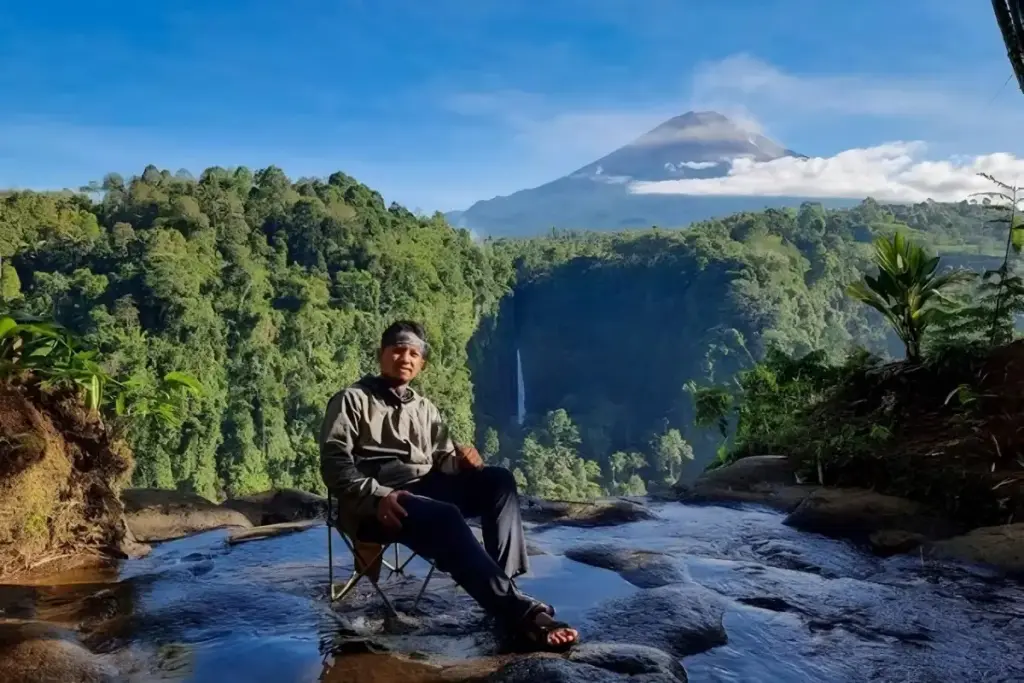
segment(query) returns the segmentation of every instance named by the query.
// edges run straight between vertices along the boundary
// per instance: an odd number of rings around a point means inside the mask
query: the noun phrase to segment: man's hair
[[[389,345],[390,340],[394,339],[402,333],[411,333],[424,342],[424,358],[429,358],[430,348],[428,344],[424,327],[420,323],[409,320],[400,320],[393,323],[386,328],[381,337],[380,349],[382,349]]]

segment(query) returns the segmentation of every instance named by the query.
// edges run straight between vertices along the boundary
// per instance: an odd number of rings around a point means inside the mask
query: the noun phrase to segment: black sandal
[[[526,614],[535,614],[536,609],[539,609],[547,613],[550,617],[555,617],[555,608],[552,606],[525,595],[519,589],[513,578],[510,582],[511,582],[513,589],[519,596],[531,602],[531,606]]]
[[[576,630],[567,623],[553,620],[547,624],[538,624],[537,617],[541,614],[546,614],[550,617],[554,611],[552,607],[536,601],[521,619],[515,633],[520,649],[531,652],[541,651],[554,652],[565,652],[580,643],[580,637],[578,632],[573,640],[563,643],[550,643],[548,637],[552,632],[563,630]]]

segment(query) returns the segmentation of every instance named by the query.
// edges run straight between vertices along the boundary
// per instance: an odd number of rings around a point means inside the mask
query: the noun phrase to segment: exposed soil
[[[119,497],[120,488],[129,478],[133,464],[132,455],[127,444],[110,433],[98,416],[90,414],[72,392],[45,393],[33,386],[0,385],[0,576],[67,562],[68,558],[117,552],[125,538],[122,507]]]

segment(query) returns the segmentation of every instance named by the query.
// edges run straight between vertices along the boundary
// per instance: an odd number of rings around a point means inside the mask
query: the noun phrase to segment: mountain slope
[[[799,155],[715,112],[690,112],[670,119],[627,145],[568,175],[538,187],[519,191],[511,195],[477,202],[467,210],[449,213],[448,220],[455,225],[493,236],[526,236],[540,234],[554,227],[566,229],[615,229],[686,225],[694,221],[739,211],[756,210],[772,206],[798,206],[805,198],[767,197],[720,197],[632,194],[629,189],[630,182],[722,177],[728,173],[732,161],[743,158],[765,161]]]

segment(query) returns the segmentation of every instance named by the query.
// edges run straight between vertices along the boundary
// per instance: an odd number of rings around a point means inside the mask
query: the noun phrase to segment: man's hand
[[[397,490],[392,492],[380,500],[377,509],[377,517],[381,524],[387,529],[391,531],[397,531],[401,529],[401,520],[407,516],[407,513],[400,503],[400,499],[410,495],[407,491]]]
[[[456,458],[457,464],[460,470],[465,470],[480,469],[485,465],[477,449],[471,445],[462,446],[456,445]]]

